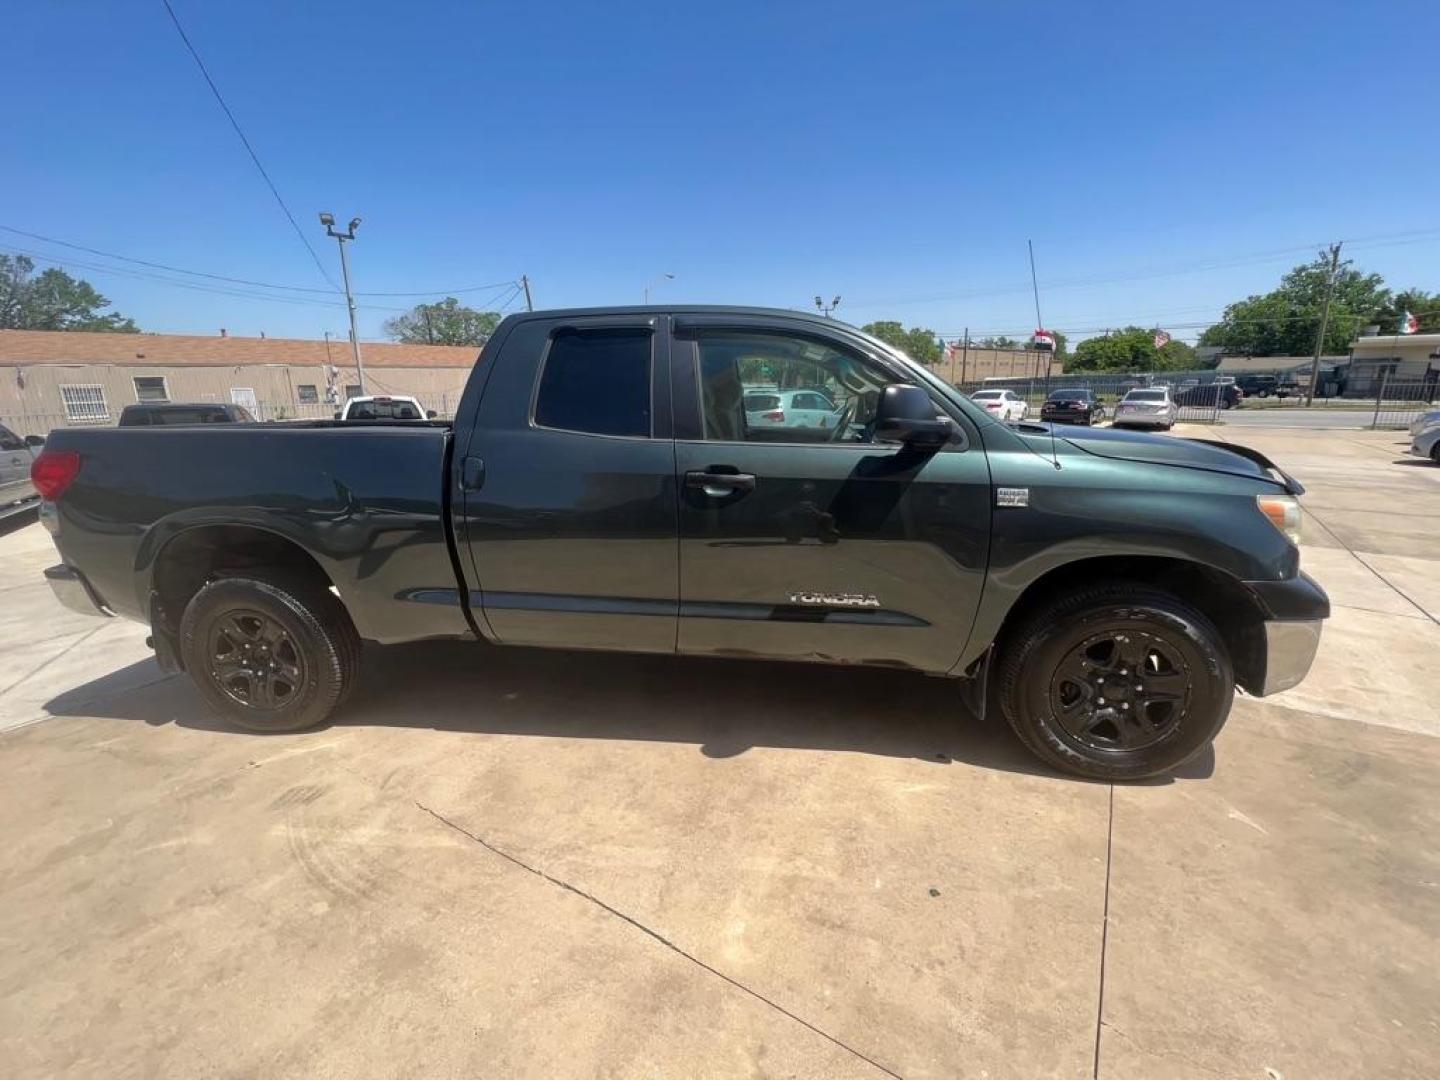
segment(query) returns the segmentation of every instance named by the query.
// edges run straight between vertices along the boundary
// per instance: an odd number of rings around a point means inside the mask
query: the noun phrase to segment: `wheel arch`
[[[166,648],[178,659],[177,641],[181,617],[190,600],[208,582],[224,576],[241,576],[247,571],[282,575],[290,579],[306,582],[333,594],[349,618],[350,614],[331,574],[311,552],[285,534],[259,525],[228,523],[195,524],[172,534],[159,546],[144,573],[148,580],[148,611],[157,649],[164,662]]]
[[[1104,581],[1144,585],[1168,591],[1200,611],[1215,624],[1230,655],[1238,686],[1248,690],[1259,687],[1264,678],[1264,609],[1257,597],[1241,580],[1224,571],[1193,560],[1175,557],[1122,555],[1078,559],[1053,567],[1028,584],[1007,610],[993,639],[997,652],[1006,648],[1008,636],[1024,623],[1031,613],[1063,592]]]

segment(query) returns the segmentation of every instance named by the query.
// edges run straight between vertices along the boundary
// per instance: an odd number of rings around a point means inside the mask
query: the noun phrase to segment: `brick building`
[[[0,421],[23,434],[41,433],[56,426],[115,424],[123,407],[139,402],[231,402],[247,406],[260,420],[330,416],[345,398],[359,393],[359,380],[348,341],[171,335],[0,330]],[[369,394],[410,394],[442,416],[452,415],[478,352],[476,348],[365,342],[361,347]]]

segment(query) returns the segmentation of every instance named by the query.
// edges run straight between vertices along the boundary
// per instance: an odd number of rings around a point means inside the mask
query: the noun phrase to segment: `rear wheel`
[[[1223,726],[1233,701],[1234,679],[1229,654],[1215,626],[1201,613],[1168,592],[1118,583],[1088,587],[1065,595],[1036,612],[1005,638],[998,670],[999,699],[1008,722],[1024,744],[1041,759],[1059,770],[1100,780],[1136,780],[1169,771],[1201,751]]]
[[[349,696],[358,670],[360,643],[347,614],[331,593],[308,582],[256,577],[237,577],[214,580],[200,589],[186,607],[180,626],[180,647],[186,668],[206,702],[239,727],[258,732],[294,732],[320,724]]]

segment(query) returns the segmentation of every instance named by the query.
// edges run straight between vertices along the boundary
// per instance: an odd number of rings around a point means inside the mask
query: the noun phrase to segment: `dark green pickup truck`
[[[487,643],[880,665],[957,678],[956,709],[982,710],[988,683],[1020,739],[1049,764],[1107,780],[1148,776],[1176,766],[1206,746],[1227,718],[1236,685],[1257,696],[1295,686],[1310,668],[1329,601],[1298,566],[1299,485],[1259,454],[1240,447],[1168,437],[995,422],[946,384],[879,341],[835,321],[773,309],[680,307],[539,312],[506,318],[480,355],[453,422],[233,424],[200,429],[56,430],[32,471],[62,562],[46,573],[67,605],[148,621],[161,666],[187,671],[210,703],[246,729],[295,730],[322,722],[355,686],[362,642],[464,637]]]

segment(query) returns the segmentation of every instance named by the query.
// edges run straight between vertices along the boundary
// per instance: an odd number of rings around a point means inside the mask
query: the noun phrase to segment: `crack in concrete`
[[[901,1075],[737,980],[713,967],[633,917],[574,885],[524,861],[450,820],[416,800],[415,806],[448,828],[529,873],[596,906],[633,927],[686,960],[760,1002],[882,1073],[897,1080],[903,1080]],[[1113,790],[1112,786],[1112,818],[1113,822]]]
[[[1111,870],[1113,858],[1114,783],[1109,786],[1106,864],[1105,876],[1099,979],[1092,1080],[1099,1079],[1102,1028],[1108,1026],[1103,1019],[1109,920],[1109,910],[1111,886]]]
[[[1440,625],[1440,621],[1372,566],[1343,540],[1310,508],[1303,511],[1314,519],[1325,531],[1334,540],[1352,557],[1383,583],[1418,611],[1425,618]]]
[[[83,633],[77,640],[43,661],[12,683],[0,690],[0,696],[7,694],[44,669],[67,654],[104,628],[103,624]],[[45,640],[57,640],[55,638]]]

